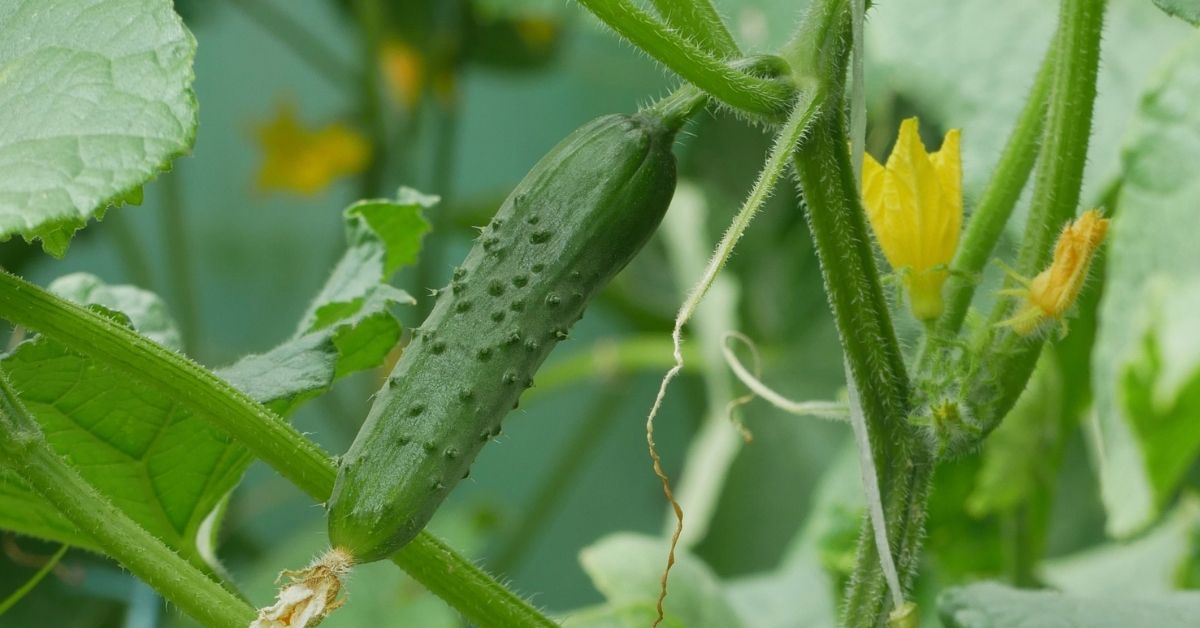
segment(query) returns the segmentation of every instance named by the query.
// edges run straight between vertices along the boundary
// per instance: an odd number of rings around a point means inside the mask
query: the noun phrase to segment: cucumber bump
[[[676,131],[703,100],[696,91],[633,115],[610,115],[597,118],[574,132],[548,153],[513,191],[480,236],[408,346],[379,393],[353,444],[341,459],[336,484],[329,505],[329,532],[332,545],[349,551],[359,563],[386,558],[415,537],[470,466],[480,449],[500,432],[501,421],[531,384],[534,372],[582,314],[590,298],[633,258],[657,228],[673,196],[676,177],[672,148]]]

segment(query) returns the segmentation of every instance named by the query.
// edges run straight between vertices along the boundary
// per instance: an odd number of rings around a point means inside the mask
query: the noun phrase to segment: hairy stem
[[[728,28],[710,0],[652,0],[656,9],[668,26],[690,38],[694,38],[704,49],[720,58],[730,59],[740,56],[740,51]]]
[[[58,297],[11,274],[0,271],[0,316],[55,338],[79,352],[153,386],[197,411],[195,415],[210,421],[218,429],[225,431],[316,501],[326,502],[332,490],[337,471],[334,463],[321,449],[271,412],[200,365],[141,336],[133,330]],[[425,532],[393,557],[393,561],[470,620],[483,626],[555,626],[550,619],[463,557],[455,553],[431,535]]]
[[[254,609],[193,566],[116,507],[80,476],[78,472],[52,450],[38,425],[23,405],[6,374],[0,371],[0,449],[4,454],[4,464],[12,468],[36,491],[81,530],[90,535],[99,547],[188,614],[207,625],[221,627],[244,627],[255,617]]]
[[[975,292],[978,276],[983,270],[1026,184],[1036,162],[1057,55],[1052,41],[1033,86],[989,182],[967,225],[959,249],[951,266],[952,271],[945,289],[945,310],[931,333],[926,335],[927,346],[922,351],[923,363],[936,356],[938,344],[953,338],[960,330]]]
[[[579,0],[581,4],[618,33],[693,84],[733,107],[751,113],[776,118],[788,112],[794,91],[791,86],[778,80],[764,79],[731,67],[723,60],[707,52],[698,44],[666,26],[629,0]]]
[[[899,587],[906,587],[916,572],[930,483],[934,466],[931,454],[920,434],[909,424],[910,394],[908,378],[882,289],[851,160],[842,98],[832,98],[794,156],[794,164],[825,285],[850,374],[867,427],[870,454],[878,474],[879,496],[887,529],[887,541],[898,573]],[[797,69],[822,77],[830,94],[841,94],[849,55],[850,8],[845,0],[828,0],[810,5],[810,17],[785,55]],[[864,522],[854,573],[847,592],[843,626],[876,627],[886,615],[890,600],[870,520]]]
[[[1074,217],[1079,203],[1090,135],[1096,88],[1105,0],[1062,0],[1055,52],[1055,66],[1042,149],[1038,162],[1029,219],[1018,254],[1017,272],[1031,277],[1048,264],[1057,233],[1064,224]],[[996,323],[1004,318],[1012,305],[1011,300],[1001,299],[996,306],[974,347],[987,358],[975,361],[982,366],[971,376],[966,400],[976,408],[976,416],[985,434],[995,428],[1011,408],[1032,374],[1043,344],[1043,338],[1017,335],[1012,329],[997,327]],[[1014,285],[1010,278],[1005,287]]]
[[[867,424],[890,548],[898,573],[900,586],[905,588],[915,574],[933,462],[922,439],[907,422],[910,409],[908,381],[881,286],[851,168],[841,107],[831,107],[795,155],[795,165],[834,317]],[[888,609],[888,591],[869,522],[865,522],[853,577],[847,593],[843,626],[875,626]]]
[[[181,328],[185,351],[192,352],[199,346],[197,293],[191,266],[192,255],[189,244],[189,231],[186,224],[180,165],[176,162],[174,170],[163,175],[160,180],[164,210],[163,223],[163,237],[169,254],[167,261],[170,281],[177,303],[177,313]]]

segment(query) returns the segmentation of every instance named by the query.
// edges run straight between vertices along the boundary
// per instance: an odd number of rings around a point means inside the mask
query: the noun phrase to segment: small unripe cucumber
[[[631,115],[609,115],[594,120],[567,137],[539,162],[510,195],[486,227],[402,355],[376,399],[352,446],[342,458],[329,507],[329,532],[332,545],[349,551],[360,563],[386,558],[414,538],[467,470],[484,444],[499,434],[501,421],[532,382],[534,372],[582,313],[587,303],[646,243],[664,216],[675,187],[674,135],[686,115],[663,116],[653,110]]]

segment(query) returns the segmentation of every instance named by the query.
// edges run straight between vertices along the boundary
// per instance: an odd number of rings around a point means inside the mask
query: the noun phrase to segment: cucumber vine
[[[334,567],[310,626],[341,605],[341,580],[353,564],[388,558],[467,620],[481,626],[555,626],[559,621],[424,529],[590,300],[652,237],[676,190],[675,134],[706,106],[765,129],[774,136],[745,198],[671,322],[669,363],[664,338],[647,338],[612,351],[613,370],[667,367],[652,400],[646,399],[645,438],[654,472],[673,514],[653,618],[655,627],[666,619],[678,544],[687,518],[673,491],[655,425],[674,380],[697,360],[684,332],[754,221],[789,174],[795,182],[798,202],[786,209],[804,218],[842,354],[849,401],[793,402],[759,381],[758,355],[749,337],[731,330],[719,338],[725,359],[738,381],[788,413],[850,419],[868,506],[844,595],[840,623],[849,628],[918,625],[914,592],[936,471],[982,446],[1001,427],[1032,377],[1054,320],[1064,322],[1109,225],[1101,212],[1079,213],[1096,97],[1106,0],[1060,0],[1058,26],[990,179],[959,238],[957,222],[963,218],[956,135],[952,168],[920,148],[915,125],[898,161],[917,188],[939,182],[956,195],[955,232],[941,262],[920,270],[941,273],[920,317],[916,351],[908,357],[900,315],[885,291],[882,245],[889,237],[875,217],[870,175],[884,170],[866,154],[865,0],[811,0],[784,45],[768,54],[747,54],[711,0],[579,0],[605,26],[672,73],[682,82],[667,96],[635,114],[598,119],[564,141],[540,162],[487,223],[450,283],[427,300],[433,306],[425,323],[412,329],[405,345],[389,306],[414,300],[388,285],[391,273],[415,260],[427,224],[418,214],[387,213],[406,203],[427,207],[433,202],[407,189],[396,201],[372,201],[346,212],[351,248],[292,342],[333,357],[320,374],[321,382],[287,397],[260,398],[151,337],[131,317],[96,303],[80,305],[7,271],[0,271],[0,317],[164,397],[263,462],[327,510]],[[212,626],[248,626],[257,613],[215,566],[170,546],[54,449],[34,408],[0,365],[0,471],[11,472],[95,547],[115,559],[194,619]],[[433,178],[447,188],[458,111],[456,76],[468,53],[431,36],[445,50],[427,68],[414,68],[405,48],[380,27],[390,8],[379,0],[358,0],[341,7],[360,28],[362,64],[343,63],[317,39],[268,5],[232,2],[261,26],[274,24],[287,45],[332,84],[355,90],[361,122],[371,141],[354,145],[374,155],[362,173],[361,193],[376,197],[387,179],[387,166],[405,159],[401,141],[411,129],[388,126],[385,77],[439,100],[445,133]],[[301,401],[324,392],[347,371],[380,367],[389,348],[402,348],[354,444],[334,458],[283,418]],[[194,139],[183,130],[175,143],[147,156],[141,170],[87,191],[98,205],[4,231],[38,239],[60,256],[76,226],[114,201],[137,200],[142,186]],[[1059,242],[1091,226],[1087,245],[1077,245],[1070,285],[1053,313],[1012,324],[1014,313],[1039,284],[1061,280]],[[1031,178],[1030,208],[1018,240],[1013,271],[994,301],[979,297],[977,287]],[[173,46],[153,53],[159,59],[186,59],[165,127],[194,118],[190,53],[195,43],[172,12]],[[165,203],[171,211],[164,239],[185,247],[180,173],[165,174]],[[572,460],[619,400],[615,384],[560,467],[575,473]],[[169,269],[184,304],[188,335],[198,314],[188,264]],[[594,359],[566,360],[544,373],[551,387],[591,372]],[[295,614],[284,593],[254,625],[284,625]],[[437,277],[441,246],[427,250],[416,271],[418,282]],[[541,525],[562,481],[539,493],[535,512],[522,520]],[[546,24],[520,23],[514,32],[535,44],[549,37]],[[755,350],[755,370],[746,369],[729,345],[730,338]],[[530,543],[516,533],[498,562],[506,567]],[[126,257],[142,282],[154,275],[130,244]],[[971,306],[991,302],[986,319],[968,324]],[[889,191],[916,207],[924,190]],[[137,236],[118,221],[112,231],[122,242]],[[80,137],[112,135],[110,128],[81,128]],[[375,322],[370,340],[345,335]],[[913,268],[891,268],[915,292],[905,273]]]

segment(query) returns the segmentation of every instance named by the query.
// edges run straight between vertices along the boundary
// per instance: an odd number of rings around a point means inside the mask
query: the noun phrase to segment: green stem
[[[978,276],[982,272],[1016,205],[1036,162],[1056,59],[1056,46],[1052,42],[1046,53],[1036,79],[989,183],[969,221],[959,249],[951,266],[952,273],[947,281],[944,313],[927,339],[929,343],[942,342],[954,337],[960,330],[975,292]],[[927,359],[934,357],[937,351],[928,349],[921,354]]]
[[[0,272],[0,316],[55,338],[80,353],[129,374],[196,410],[196,414],[248,447],[250,451],[314,499],[322,503],[330,497],[336,475],[335,463],[311,441],[240,391],[186,357],[155,344],[125,326],[55,296],[9,273]],[[392,558],[412,576],[472,621],[486,626],[554,626],[553,622],[508,589],[427,533],[421,535]]]
[[[343,89],[357,82],[358,72],[351,66],[343,62],[322,40],[285,12],[274,6],[270,0],[230,0],[230,4],[285,46],[301,60],[308,64],[315,72],[332,83],[334,88]]]
[[[6,598],[0,602],[0,616],[2,616],[27,595],[50,573],[71,547],[65,543],[48,559],[44,562],[36,573],[20,587]]]
[[[148,289],[153,288],[154,284],[149,262],[144,249],[132,227],[125,211],[115,210],[108,213],[104,223],[108,228],[108,232],[114,239],[118,255],[130,281],[135,285]]]
[[[608,430],[614,425],[614,413],[624,400],[625,382],[620,378],[605,384],[589,413],[563,448],[548,472],[544,474],[545,480],[527,506],[522,509],[521,518],[510,528],[514,531],[497,553],[497,558],[490,564],[499,573],[510,573],[535,541],[539,539],[543,527],[564,495],[568,494],[571,487]]]
[[[387,160],[388,147],[386,142],[387,132],[381,100],[380,83],[379,54],[381,48],[384,13],[380,0],[355,0],[353,4],[355,16],[361,35],[361,71],[357,74],[360,114],[370,140],[372,149],[369,163],[363,174],[360,192],[361,198],[373,198],[381,194]]]
[[[916,572],[934,460],[922,436],[907,422],[911,408],[909,382],[882,287],[849,153],[842,98],[832,98],[808,136],[795,153],[794,163],[826,289],[849,369],[861,403],[878,480],[889,545],[902,587],[907,586]],[[843,93],[849,50],[850,10],[845,0],[828,0],[811,4],[809,16],[786,55],[795,68],[823,78],[830,95]],[[856,564],[846,597],[843,626],[876,627],[886,617],[890,600],[869,520],[860,539]]]
[[[862,209],[857,196],[840,107],[831,107],[796,154],[795,162],[826,287],[847,360],[856,383],[871,442],[891,551],[903,587],[915,574],[933,462],[923,440],[907,422],[910,409],[908,381],[880,283]],[[865,521],[854,572],[847,594],[843,626],[875,626],[888,609],[889,597],[869,523]]]
[[[205,575],[140,526],[104,497],[50,448],[38,425],[21,403],[6,374],[0,371],[0,449],[5,455],[5,464],[14,470],[36,491],[76,526],[93,537],[99,547],[188,614],[207,625],[223,627],[245,627],[255,616],[254,609]]]
[[[164,241],[170,253],[167,257],[168,269],[171,284],[178,303],[177,313],[182,331],[185,351],[190,352],[199,346],[198,339],[198,318],[196,291],[190,266],[191,260],[188,233],[185,223],[185,215],[183,193],[180,180],[183,175],[177,170],[163,174],[161,179],[164,210],[163,225]]]
[[[710,0],[652,0],[656,9],[667,25],[690,39],[694,39],[705,49],[719,58],[730,59],[741,55],[740,51],[725,23]]]
[[[1031,277],[1048,264],[1056,236],[1062,226],[1074,217],[1079,203],[1090,135],[1096,90],[1105,0],[1062,0],[1055,66],[1042,149],[1036,171],[1034,191],[1026,230],[1018,253],[1017,272]],[[996,323],[1004,318],[1012,306],[1012,300],[1001,299],[993,310],[987,327],[982,330],[975,350],[984,352],[985,359],[976,360],[982,371],[971,374],[966,400],[976,408],[976,418],[985,434],[995,428],[1015,403],[1032,373],[1043,344],[1043,338],[1020,336],[1010,329],[997,327]],[[1014,286],[1010,278],[1005,287]]]
[[[693,84],[735,108],[773,118],[780,117],[788,112],[795,89],[780,80],[764,79],[733,68],[722,60],[708,53],[695,42],[689,40],[669,28],[628,0],[579,0],[581,4],[618,33]]]

